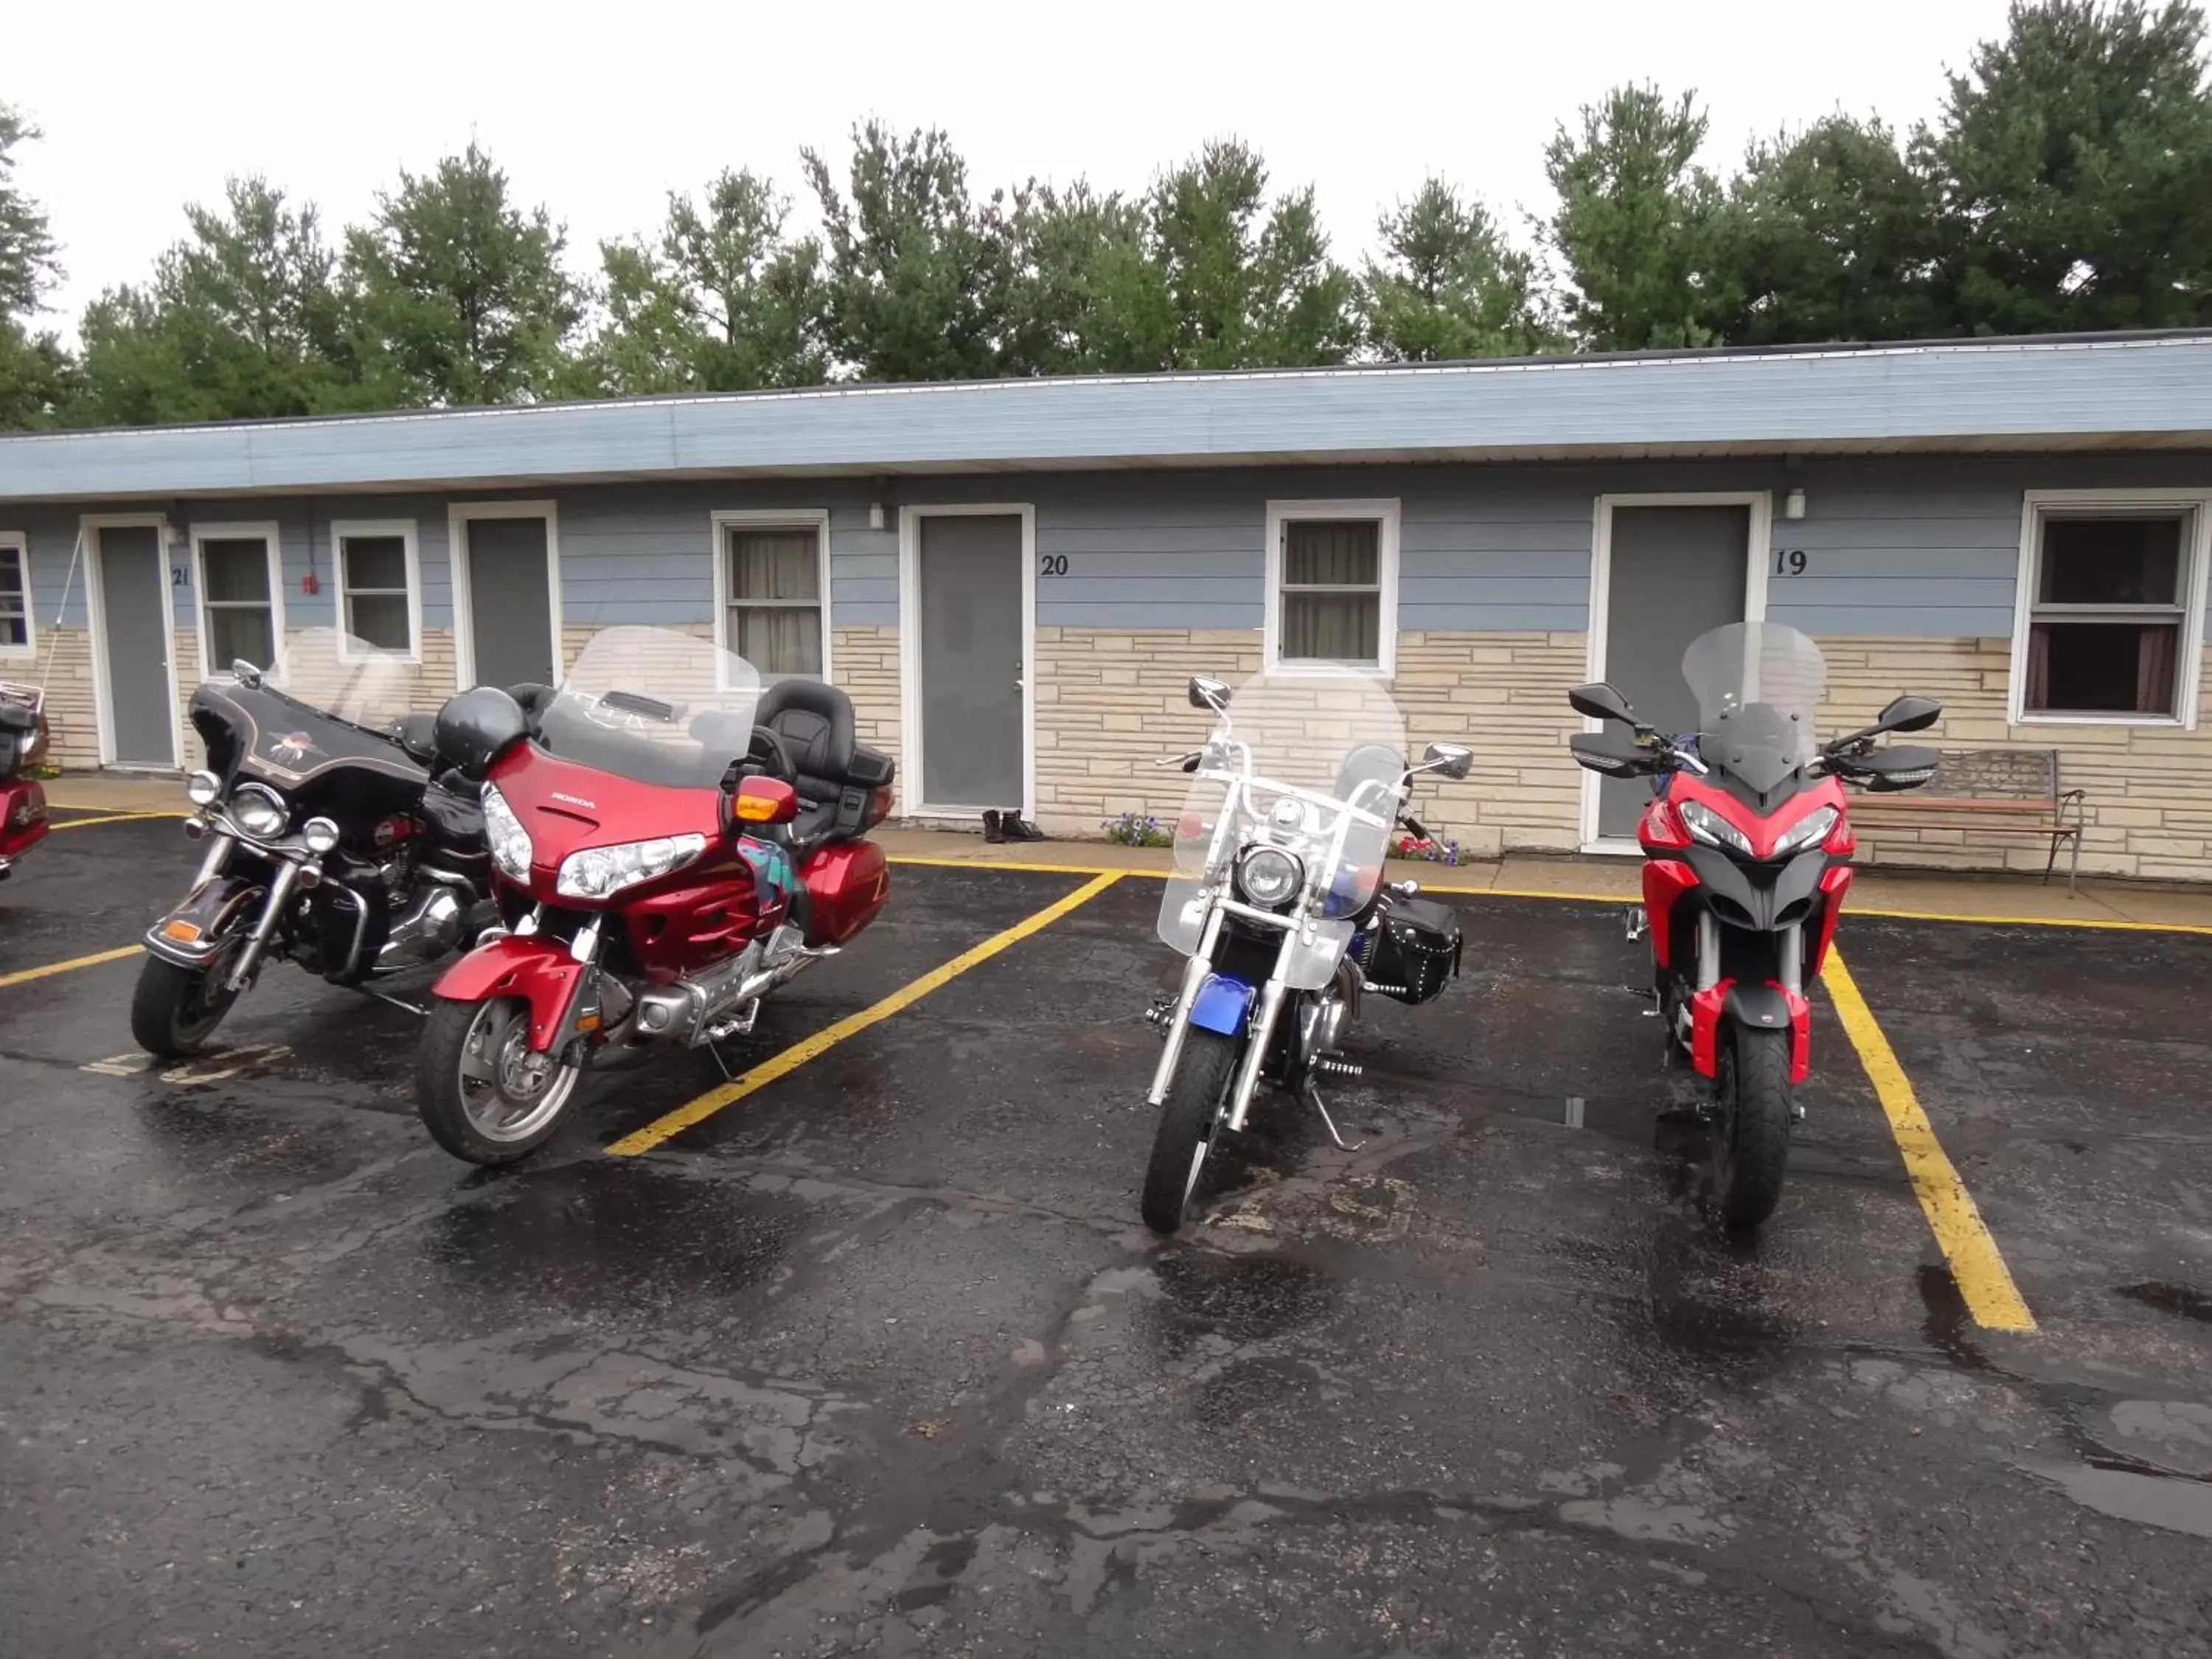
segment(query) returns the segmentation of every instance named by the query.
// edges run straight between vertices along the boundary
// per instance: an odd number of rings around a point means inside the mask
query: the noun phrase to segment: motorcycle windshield
[[[762,684],[757,672],[745,659],[698,635],[653,627],[623,626],[601,630],[586,642],[539,717],[537,738],[541,747],[562,759],[641,783],[686,789],[717,787],[731,763],[747,754]]]
[[[1235,689],[1210,734],[1176,828],[1176,875],[1167,884],[1157,926],[1160,939],[1185,955],[1195,953],[1213,895],[1251,902],[1235,884],[1233,869],[1248,849],[1266,845],[1289,854],[1299,862],[1303,884],[1290,901],[1270,907],[1297,917],[1287,981],[1295,989],[1327,984],[1352,935],[1355,919],[1377,891],[1392,830],[1404,800],[1405,726],[1387,687],[1378,680],[1347,674],[1321,678],[1255,677]]]
[[[1817,708],[1826,684],[1825,659],[1811,638],[1786,625],[1761,621],[1732,623],[1710,631],[1692,643],[1683,659],[1683,674],[1699,707],[1699,755],[1708,764],[1727,771],[1761,793],[1772,790],[1814,757]]]
[[[336,628],[315,627],[287,635],[278,662],[260,670],[261,685],[323,714],[381,735],[397,718],[410,712],[418,700],[417,669],[413,664]]]

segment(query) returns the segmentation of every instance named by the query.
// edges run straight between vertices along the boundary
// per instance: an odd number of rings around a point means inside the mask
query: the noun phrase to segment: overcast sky
[[[574,266],[594,269],[596,240],[648,228],[667,189],[696,186],[724,165],[750,165],[798,197],[802,146],[842,156],[856,118],[946,127],[981,187],[1033,175],[1131,190],[1210,137],[1237,134],[1262,149],[1279,187],[1311,182],[1340,258],[1368,247],[1378,211],[1435,171],[1511,214],[1549,210],[1540,149],[1559,121],[1623,79],[1699,90],[1713,120],[1708,161],[1731,166],[1747,138],[1839,108],[1906,125],[1936,111],[1944,70],[2002,27],[2003,0],[1462,0],[1446,4],[1139,3],[756,4],[377,0],[374,4],[12,3],[0,32],[0,99],[26,110],[46,137],[21,155],[21,183],[48,205],[69,274],[55,305],[65,322],[104,287],[139,277],[181,230],[184,202],[218,200],[226,175],[254,171],[321,206],[331,228],[366,216],[379,188],[477,137],[508,171],[518,194],[566,222]]]

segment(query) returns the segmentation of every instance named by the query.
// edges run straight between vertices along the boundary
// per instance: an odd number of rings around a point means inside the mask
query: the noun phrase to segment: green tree
[[[1713,258],[1716,291],[1741,302],[1723,329],[1732,343],[1784,343],[1925,337],[1948,331],[1936,280],[1942,243],[1934,184],[1901,153],[1893,133],[1876,118],[1863,124],[1838,113],[1792,135],[1754,144],[1733,184]]]
[[[916,131],[902,139],[873,120],[854,130],[848,195],[839,189],[823,155],[811,149],[802,152],[806,177],[820,206],[829,249],[821,329],[835,359],[866,379],[888,381],[988,378],[1001,372],[1012,244],[999,192],[980,204],[970,198],[965,164],[941,130]]]
[[[637,239],[601,244],[607,317],[580,362],[585,390],[612,394],[740,390],[817,384],[826,378],[830,362],[817,323],[823,300],[820,247],[812,239],[790,240],[783,234],[790,204],[750,171],[723,171],[707,188],[702,204],[671,192],[665,222],[655,242]]]
[[[1170,361],[1171,315],[1164,279],[1147,247],[1145,206],[1114,192],[1100,195],[1081,180],[1065,191],[1034,183],[1015,192],[1008,225],[1010,276],[1006,303],[1005,368],[1011,374],[1038,374],[1144,371],[1164,368]]]
[[[0,429],[46,424],[70,393],[74,366],[52,331],[35,330],[34,321],[61,270],[44,206],[21,191],[14,179],[16,148],[42,136],[17,111],[0,104]]]
[[[2033,5],[2014,1],[2004,39],[1978,47],[1966,74],[1954,74],[1939,124],[1916,134],[1916,151],[1940,183],[1944,214],[1955,240],[1944,271],[1961,322],[1973,331],[1993,333],[2193,325],[2212,320],[2212,91],[2207,91],[2203,12],[2180,0],[2154,9],[2137,0],[2053,0]]]
[[[1147,246],[1164,287],[1170,319],[1168,367],[1195,368],[1316,365],[1342,362],[1356,341],[1351,276],[1330,260],[1310,187],[1266,204],[1267,169],[1258,153],[1235,138],[1213,142],[1157,180],[1147,200]]]
[[[1382,258],[1369,259],[1359,281],[1359,304],[1368,346],[1385,361],[1428,361],[1524,355],[1559,349],[1564,343],[1548,318],[1533,257],[1510,246],[1484,204],[1462,198],[1455,188],[1441,179],[1430,178],[1413,198],[1381,217]]]
[[[1717,229],[1724,205],[1721,187],[1694,160],[1709,127],[1692,92],[1670,101],[1653,85],[1617,87],[1600,104],[1582,108],[1579,132],[1560,126],[1546,149],[1546,167],[1560,202],[1545,232],[1575,285],[1565,299],[1566,319],[1581,343],[1595,349],[1696,346],[1711,343],[1732,305],[1731,295],[1716,291],[1712,269]]]
[[[397,191],[380,195],[371,225],[348,232],[343,271],[364,378],[375,398],[386,404],[463,405],[533,400],[554,393],[563,380],[565,346],[583,314],[580,290],[562,266],[565,237],[541,205],[526,212],[510,202],[507,176],[472,141],[462,155],[444,158],[426,175],[402,173]]]
[[[324,240],[313,207],[289,208],[283,193],[258,177],[228,180],[223,211],[192,205],[185,210],[190,234],[161,256],[149,283],[110,289],[88,307],[81,322],[84,366],[76,416],[96,424],[291,416],[358,406],[362,398],[348,364],[343,314],[333,282],[334,256]]]

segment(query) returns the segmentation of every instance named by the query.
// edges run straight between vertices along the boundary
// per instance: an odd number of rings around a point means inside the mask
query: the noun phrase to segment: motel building
[[[1661,726],[1692,720],[1678,664],[1689,641],[1717,623],[1763,617],[1809,633],[1830,664],[1824,735],[1862,723],[1901,691],[1940,698],[1946,773],[1924,793],[2014,800],[2014,814],[1916,812],[1909,797],[1867,815],[1862,851],[1877,863],[2045,869],[2052,821],[2078,822],[2081,872],[2212,878],[2212,736],[2200,726],[2212,538],[2212,333],[2178,333],[813,390],[0,437],[0,678],[46,683],[63,766],[176,774],[196,760],[183,706],[198,680],[303,627],[337,624],[407,662],[426,708],[471,683],[550,679],[595,629],[644,623],[708,632],[769,674],[825,675],[855,700],[861,738],[899,757],[898,815],[973,826],[981,808],[1018,806],[1054,836],[1089,836],[1123,810],[1173,811],[1184,780],[1151,765],[1203,729],[1184,696],[1188,676],[1323,675],[1351,665],[1389,680],[1414,744],[1446,738],[1474,746],[1474,781],[1420,792],[1422,815],[1475,856],[1627,848],[1645,785],[1598,780],[1571,763],[1569,687],[1610,678]]]

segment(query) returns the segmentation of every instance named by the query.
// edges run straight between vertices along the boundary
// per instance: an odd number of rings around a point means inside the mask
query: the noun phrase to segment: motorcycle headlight
[[[1679,803],[1678,810],[1684,824],[1692,837],[1708,845],[1739,852],[1748,857],[1753,854],[1753,848],[1747,836],[1717,812],[1698,802]]]
[[[483,789],[481,799],[484,815],[487,840],[495,865],[501,874],[517,884],[526,884],[534,852],[529,834],[496,788],[487,783]]]
[[[311,818],[302,826],[302,836],[309,850],[319,855],[325,855],[336,848],[340,840],[340,830],[337,823],[329,818],[318,817]]]
[[[257,785],[246,785],[234,792],[228,805],[229,816],[241,831],[258,840],[270,840],[283,834],[289,822],[289,809],[274,793]]]
[[[185,787],[188,801],[196,806],[204,807],[212,804],[218,799],[221,790],[221,780],[210,771],[200,770],[191,773],[185,780]]]
[[[1774,851],[1777,855],[1792,854],[1814,845],[1826,838],[1836,823],[1838,814],[1834,806],[1822,806],[1816,809],[1783,834],[1775,845]]]
[[[1255,847],[1244,852],[1235,865],[1234,874],[1237,889],[1246,902],[1258,908],[1273,909],[1285,903],[1297,895],[1305,880],[1303,863],[1294,855],[1273,847]]]
[[[564,860],[556,881],[558,895],[593,900],[659,877],[691,861],[703,851],[708,841],[702,834],[688,834],[580,850]]]

